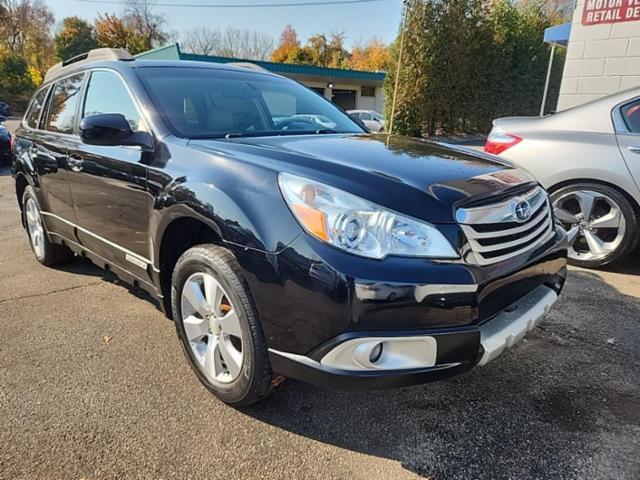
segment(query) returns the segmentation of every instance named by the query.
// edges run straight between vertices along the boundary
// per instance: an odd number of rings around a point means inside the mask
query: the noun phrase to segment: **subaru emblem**
[[[531,214],[531,207],[527,201],[521,201],[516,205],[514,210],[516,219],[520,222],[523,222],[530,218]]]

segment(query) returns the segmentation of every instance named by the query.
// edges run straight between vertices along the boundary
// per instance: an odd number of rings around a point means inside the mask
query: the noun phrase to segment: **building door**
[[[332,101],[339,106],[344,110],[352,110],[356,108],[356,90],[350,90],[332,89]]]

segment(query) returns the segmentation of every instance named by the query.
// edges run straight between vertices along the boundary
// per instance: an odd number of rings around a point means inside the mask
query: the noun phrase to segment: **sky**
[[[166,15],[168,29],[178,34],[179,41],[181,32],[194,27],[205,26],[224,29],[228,26],[259,31],[269,34],[277,41],[282,30],[288,24],[293,25],[303,43],[310,36],[317,33],[345,32],[347,48],[356,43],[364,41],[376,36],[389,44],[395,37],[400,24],[402,9],[402,0],[380,0],[362,4],[267,8],[216,8],[156,7],[157,11]],[[122,9],[122,5],[117,4],[118,0],[105,0],[105,3],[87,3],[76,0],[44,0],[54,13],[58,24],[63,17],[76,15],[91,21],[100,13],[119,13]],[[315,0],[156,0],[156,3],[187,4],[244,4],[306,2]]]

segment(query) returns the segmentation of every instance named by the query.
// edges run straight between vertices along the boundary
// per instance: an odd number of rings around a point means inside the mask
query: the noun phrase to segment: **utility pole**
[[[546,104],[552,69],[556,45],[554,41],[551,49],[546,78],[544,89],[542,102],[540,110],[540,116],[543,117],[544,115]]]
[[[398,88],[402,61],[404,37],[408,11],[408,0],[403,0],[404,5],[403,22],[402,20],[400,43],[394,88],[389,126],[389,134],[393,133],[394,120]]]

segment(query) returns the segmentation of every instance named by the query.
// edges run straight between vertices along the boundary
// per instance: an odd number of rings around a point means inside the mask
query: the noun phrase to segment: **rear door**
[[[633,177],[636,185],[640,186],[640,98],[636,98],[630,102],[620,107],[614,114],[616,121],[617,140],[620,150]]]
[[[143,279],[147,279],[147,268],[151,261],[149,238],[149,216],[153,201],[147,190],[147,158],[150,154],[139,147],[127,146],[97,146],[81,144],[68,152],[75,166],[69,173],[76,217],[79,228],[78,235],[83,245],[105,259],[118,265]],[[90,73],[80,114],[81,118],[97,114],[114,113],[123,114],[130,124],[133,131],[149,130],[123,79],[112,70],[95,70]]]
[[[47,108],[42,114],[37,124],[39,128],[28,133],[32,143],[29,152],[33,166],[38,178],[38,194],[41,209],[48,231],[52,234],[59,234],[75,242],[75,217],[71,193],[68,182],[68,150],[80,142],[76,128],[78,103],[85,73],[79,73],[58,80],[53,86],[48,96]],[[27,122],[36,120],[27,118]]]

